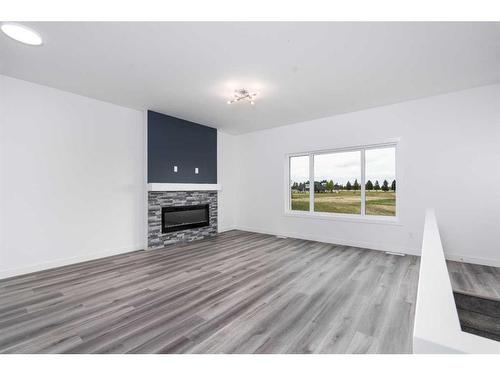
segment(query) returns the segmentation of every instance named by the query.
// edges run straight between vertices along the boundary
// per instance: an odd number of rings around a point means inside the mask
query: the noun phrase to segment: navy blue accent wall
[[[148,183],[217,183],[217,129],[151,111],[148,111]],[[178,172],[174,174],[174,166],[178,166]],[[195,174],[195,167],[199,168],[199,174]]]

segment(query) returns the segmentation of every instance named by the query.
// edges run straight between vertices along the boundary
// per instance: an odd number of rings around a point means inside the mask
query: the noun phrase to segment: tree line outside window
[[[316,181],[314,184],[314,190],[316,193],[337,191],[344,190],[350,191],[351,190],[361,190],[361,185],[356,178],[352,184],[349,180],[344,186],[343,184],[335,183],[331,180],[327,181],[328,180]],[[368,180],[365,185],[365,190],[370,191],[374,190],[377,191],[396,191],[396,180],[393,180],[390,184],[388,180],[383,180],[381,185],[377,179],[374,183],[370,180]],[[293,182],[292,186],[292,190],[300,192],[305,192],[309,190],[309,184],[305,182]]]

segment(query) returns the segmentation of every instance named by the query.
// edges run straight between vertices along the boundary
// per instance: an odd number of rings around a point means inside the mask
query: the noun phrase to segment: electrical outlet
[[[178,168],[179,167],[175,166],[173,168],[174,173],[177,173],[178,172]]]

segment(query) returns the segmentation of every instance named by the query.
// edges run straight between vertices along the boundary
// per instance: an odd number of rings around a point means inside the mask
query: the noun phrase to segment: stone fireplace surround
[[[157,249],[173,243],[182,242],[187,242],[212,236],[217,235],[217,190],[172,191],[151,191],[151,186],[148,192],[148,249]],[[161,215],[162,207],[169,206],[202,205],[200,204],[209,204],[209,226],[178,231],[167,233],[162,233],[161,226]]]

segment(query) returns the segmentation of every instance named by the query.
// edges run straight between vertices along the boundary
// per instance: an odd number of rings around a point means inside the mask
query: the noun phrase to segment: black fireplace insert
[[[162,207],[162,233],[166,233],[195,228],[209,226],[209,204],[205,204],[201,205],[175,206]]]

